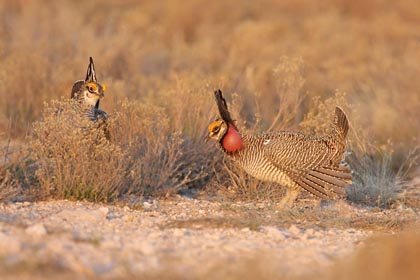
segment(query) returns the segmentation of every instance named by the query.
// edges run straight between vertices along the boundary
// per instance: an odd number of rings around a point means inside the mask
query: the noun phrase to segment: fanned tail
[[[351,170],[347,164],[344,163],[337,166],[331,166],[318,168],[311,171],[305,176],[296,183],[307,191],[318,197],[322,199],[337,199],[345,197],[345,187],[351,183],[352,178],[352,174]]]
[[[332,125],[332,129],[331,133],[334,138],[339,141],[344,141],[347,135],[349,128],[349,123],[346,115],[343,110],[339,107],[337,106],[335,110],[335,116]]]

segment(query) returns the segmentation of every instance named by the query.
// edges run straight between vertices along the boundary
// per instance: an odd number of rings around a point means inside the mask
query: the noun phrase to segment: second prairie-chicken
[[[77,114],[86,120],[93,122],[90,126],[97,127],[103,131],[107,139],[110,137],[106,122],[108,118],[107,114],[103,110],[99,109],[100,99],[104,97],[104,93],[106,88],[97,81],[95,69],[94,64],[92,57],[90,57],[90,61],[88,66],[86,75],[85,80],[76,81],[73,85],[71,92],[71,99],[76,100],[74,107],[75,113]]]
[[[286,195],[280,202],[280,207],[291,207],[302,189],[322,199],[334,199],[343,197],[345,193],[345,188],[350,182],[352,177],[351,170],[343,160],[345,149],[345,141],[349,128],[348,120],[344,112],[337,106],[335,110],[335,117],[331,125],[331,130],[329,134],[324,136],[307,135],[297,132],[284,131],[265,133],[254,135],[241,134],[231,117],[221,91],[217,89],[215,96],[221,118],[210,124],[208,128],[208,137],[217,141],[221,149],[250,175],[260,180],[279,183],[287,189]]]
[[[104,93],[106,88],[97,82],[96,74],[92,57],[90,57],[90,62],[88,66],[85,80],[76,81],[73,85],[71,93],[71,98],[77,100],[78,108],[76,108],[80,113],[86,116],[89,120],[94,121],[106,121],[108,115],[103,111],[99,109],[100,99],[104,97]]]

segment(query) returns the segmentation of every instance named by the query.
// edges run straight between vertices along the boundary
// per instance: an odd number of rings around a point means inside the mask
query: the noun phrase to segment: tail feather
[[[335,186],[343,188],[348,185],[347,184],[346,182],[337,178],[320,172],[314,171],[312,171],[306,176],[309,177],[311,176],[321,180],[327,184],[335,185]]]
[[[339,178],[346,180],[351,180],[352,178],[351,169],[347,166],[341,165],[336,169],[338,170],[323,168],[318,168],[317,171],[325,174],[329,176],[331,176]]]
[[[335,117],[332,126],[332,133],[337,139],[344,140],[346,137],[348,133],[349,127],[349,123],[346,115],[343,110],[339,107],[337,106],[335,110]]]
[[[351,183],[352,176],[351,171],[349,167],[344,165],[340,165],[335,167],[324,167],[316,169],[311,171],[303,178],[296,183],[309,192],[318,197],[324,199],[333,199],[340,198],[344,197],[345,193],[345,187]]]
[[[297,183],[298,185],[310,193],[322,199],[327,199],[329,198],[328,194],[325,193],[325,189],[321,186],[305,178],[304,178],[298,182]]]
[[[343,187],[334,184],[321,179],[320,178],[313,175],[308,175],[306,178],[312,182],[316,184],[321,188],[323,189],[323,193],[329,198],[334,198],[343,196],[345,192]]]

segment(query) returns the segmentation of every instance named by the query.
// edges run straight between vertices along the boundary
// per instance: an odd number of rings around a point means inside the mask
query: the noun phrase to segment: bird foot
[[[297,190],[287,190],[285,195],[279,203],[278,203],[276,208],[280,210],[284,210],[291,209],[299,193],[299,191]]]

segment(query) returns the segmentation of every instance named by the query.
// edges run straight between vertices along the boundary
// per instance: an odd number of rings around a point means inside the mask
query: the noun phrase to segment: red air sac
[[[234,152],[239,150],[243,148],[243,142],[240,134],[239,133],[233,126],[229,125],[228,131],[222,140],[222,145],[225,150],[229,152]]]

